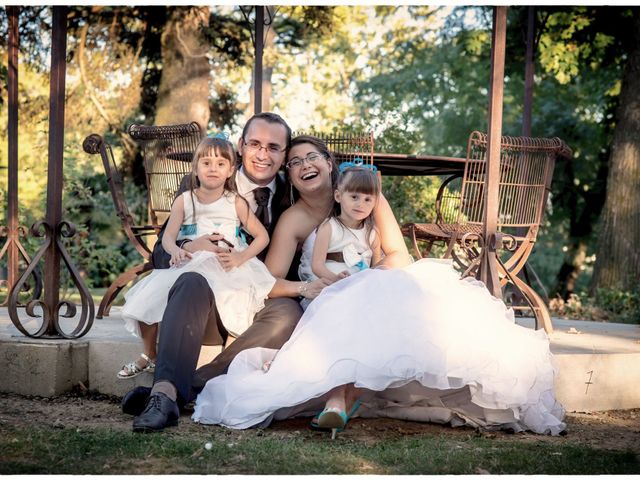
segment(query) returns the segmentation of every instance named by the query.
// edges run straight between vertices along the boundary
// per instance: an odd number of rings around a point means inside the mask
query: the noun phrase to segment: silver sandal
[[[139,356],[147,362],[144,367],[140,367],[135,361],[129,363],[123,366],[121,370],[118,372],[117,377],[121,379],[132,378],[144,372],[154,373],[155,369],[155,362],[149,358],[146,354],[143,353]]]

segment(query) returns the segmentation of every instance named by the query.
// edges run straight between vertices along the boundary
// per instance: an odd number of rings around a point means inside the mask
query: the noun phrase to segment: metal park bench
[[[169,213],[176,193],[184,176],[190,172],[193,153],[202,136],[200,128],[196,122],[186,124],[159,126],[131,125],[128,130],[129,135],[141,146],[145,172],[150,223],[137,222],[130,212],[125,198],[123,178],[116,165],[112,149],[100,135],[93,134],[85,138],[82,148],[89,154],[100,154],[116,211],[128,238],[143,258],[143,262],[120,274],[109,287],[102,299],[97,314],[97,318],[108,316],[111,305],[121,290],[138,276],[153,269],[150,259],[151,252],[147,244],[147,236],[157,235]]]
[[[552,178],[556,157],[560,155],[570,157],[572,151],[559,138],[501,137],[498,224],[500,253],[498,261],[501,287],[510,282],[523,296],[536,319],[536,328],[543,326],[548,333],[552,331],[549,314],[543,300],[525,281],[518,277],[532,252],[543,217]],[[464,269],[463,276],[474,275],[478,270],[484,218],[484,193],[487,162],[487,134],[474,132],[469,136],[467,156],[463,173],[454,175],[445,180],[438,191],[436,202],[436,218],[434,223],[410,223],[403,226],[402,231],[411,241],[416,255],[420,258],[429,254],[434,243],[446,244],[445,258],[451,258]],[[462,247],[456,253],[455,245]],[[426,247],[421,250],[419,243]]]

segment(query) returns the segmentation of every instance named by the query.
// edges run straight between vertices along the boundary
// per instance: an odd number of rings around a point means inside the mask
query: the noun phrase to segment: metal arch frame
[[[0,252],[0,260],[7,254],[7,279],[0,282],[6,284],[7,294],[0,306],[7,306],[12,288],[16,284],[20,255],[29,266],[32,261],[21,242],[19,237],[26,237],[27,229],[19,224],[18,209],[18,65],[19,43],[19,6],[7,6],[7,12],[9,29],[8,42],[8,76],[7,80],[8,102],[8,181],[7,226],[0,226],[0,237],[8,238]],[[33,270],[34,285],[31,294],[31,298],[39,298],[42,291],[42,276],[38,268]],[[31,288],[26,288],[27,292]]]

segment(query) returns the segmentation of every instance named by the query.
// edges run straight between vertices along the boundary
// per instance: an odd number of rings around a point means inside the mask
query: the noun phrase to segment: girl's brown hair
[[[380,182],[376,173],[371,169],[364,166],[350,166],[340,172],[337,180],[336,189],[343,193],[350,192],[371,195],[375,198],[376,204],[381,191]],[[371,232],[376,230],[373,218],[373,211],[363,222],[365,229],[365,238],[369,244]],[[335,218],[344,228],[348,228],[342,222],[339,217],[341,213],[341,205],[336,200],[330,217]]]
[[[207,136],[202,139],[195,150],[191,164],[191,171],[189,175],[189,190],[191,194],[194,216],[194,223],[196,214],[195,205],[193,198],[195,189],[200,185],[197,175],[197,167],[200,158],[207,155],[214,156],[218,156],[228,160],[234,173],[237,168],[237,157],[232,143],[225,139],[220,137],[211,137]],[[233,174],[225,181],[224,188],[224,193],[226,196],[229,192],[236,193],[237,189],[234,174]]]

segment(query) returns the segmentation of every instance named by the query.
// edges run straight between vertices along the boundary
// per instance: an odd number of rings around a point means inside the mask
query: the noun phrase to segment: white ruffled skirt
[[[554,397],[554,369],[547,336],[543,330],[534,331],[515,324],[512,310],[490,295],[482,283],[472,279],[461,280],[448,261],[425,259],[401,269],[388,270],[372,269],[356,274],[329,287],[309,306],[289,341],[279,350],[256,348],[243,351],[233,361],[227,374],[211,379],[197,398],[193,421],[237,428],[267,425],[271,420],[300,415],[313,415],[321,409],[327,392],[337,386],[351,383],[368,391],[356,416],[378,416],[490,428],[510,428],[516,431],[529,430],[538,433],[557,434],[564,430],[564,410]],[[266,373],[261,366],[271,358],[274,362]]]
[[[167,303],[169,291],[180,275],[187,272],[196,272],[205,277],[215,296],[217,309],[223,324],[230,334],[236,337],[243,333],[251,324],[256,313],[264,307],[264,302],[275,283],[275,279],[263,263],[256,258],[252,258],[240,266],[226,273],[213,252],[199,251],[187,262],[181,266],[154,270],[130,289],[125,296],[126,302],[122,310],[122,314],[126,329],[135,335],[140,336],[138,321],[150,324],[161,322]]]

